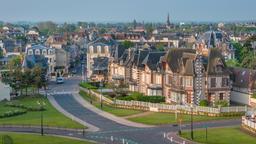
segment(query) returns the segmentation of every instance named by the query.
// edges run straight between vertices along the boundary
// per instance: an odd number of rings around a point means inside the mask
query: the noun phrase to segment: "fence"
[[[251,132],[254,134],[256,134],[256,121],[252,119],[249,119],[244,116],[242,118],[242,127]]]
[[[247,106],[241,106],[221,107],[215,108],[211,107],[193,106],[192,107],[187,105],[174,105],[166,104],[154,103],[138,101],[132,101],[116,100],[112,100],[108,98],[107,98],[100,94],[94,91],[90,90],[90,93],[95,96],[99,99],[102,97],[102,100],[108,104],[114,105],[117,107],[135,109],[144,110],[148,111],[163,112],[170,112],[187,113],[191,113],[199,115],[207,115],[211,116],[235,114],[240,114],[245,112],[249,109],[248,108]],[[88,90],[84,88],[81,88],[79,89],[84,91],[89,92]]]

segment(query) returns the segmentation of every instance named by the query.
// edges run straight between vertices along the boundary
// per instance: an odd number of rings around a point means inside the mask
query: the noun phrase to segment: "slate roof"
[[[112,46],[116,44],[116,43],[113,39],[109,38],[110,39],[106,39],[103,37],[101,37],[99,38],[94,41],[90,43],[89,44],[89,45],[93,45],[97,43],[100,43]]]
[[[195,57],[192,56],[196,54],[196,51],[194,49],[180,48],[175,48],[170,50],[167,55],[167,62],[169,66],[172,71],[172,72],[177,73],[183,72],[185,74],[193,74],[193,65],[191,59]],[[183,69],[184,67],[185,69],[185,70]]]
[[[165,55],[165,52],[150,52],[143,61],[142,64],[146,65],[148,66],[150,70],[155,71],[160,70],[162,67],[161,62],[160,64],[161,57]]]
[[[93,64],[93,71],[103,70],[107,70],[108,68],[108,62],[109,58],[107,57],[95,57],[97,58],[93,58],[94,63]]]
[[[126,49],[124,49],[126,48],[121,45],[119,45],[115,47],[111,55],[114,59],[114,61],[118,62],[123,55]]]
[[[227,67],[225,63],[224,57],[222,55],[220,51],[221,50],[219,50],[215,48],[211,48],[209,54],[208,58],[207,73],[209,75],[229,75],[230,73],[230,72]],[[217,67],[219,64],[222,68],[222,69],[220,72],[217,68]]]
[[[30,55],[26,56],[24,61],[23,63],[23,67],[32,68],[37,65],[38,65],[43,68],[46,69],[47,69],[48,65],[47,60],[48,62],[48,59],[42,55]]]
[[[139,68],[144,68],[144,64],[142,63],[144,59],[145,59],[149,52],[149,50],[135,50],[132,55],[130,61],[128,65],[131,66],[133,66]]]

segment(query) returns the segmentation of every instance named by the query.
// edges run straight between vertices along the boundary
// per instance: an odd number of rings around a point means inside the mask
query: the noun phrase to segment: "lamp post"
[[[37,103],[40,107],[41,115],[41,136],[45,135],[44,134],[43,123],[43,106],[47,105],[41,100],[42,101],[37,101]]]
[[[100,98],[100,102],[101,110],[103,106],[102,99],[102,87],[103,85],[101,80],[100,82],[100,87],[101,91]]]
[[[191,139],[193,140],[194,139],[193,132],[193,105],[191,105]]]

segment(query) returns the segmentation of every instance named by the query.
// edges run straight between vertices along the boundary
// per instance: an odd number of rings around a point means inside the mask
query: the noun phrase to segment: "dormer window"
[[[43,55],[47,55],[47,50],[44,49],[42,52]]]
[[[29,50],[28,51],[28,55],[33,55],[33,50],[31,49]]]
[[[35,55],[40,55],[40,50],[38,49],[35,50]]]
[[[101,46],[97,46],[97,52],[100,53],[101,51]]]
[[[218,58],[216,61],[217,61],[216,64],[216,68],[215,66],[216,72],[222,72],[223,70],[224,65],[221,59]]]
[[[108,53],[108,51],[109,47],[107,46],[104,47],[106,53]]]
[[[52,50],[48,50],[48,54],[51,55],[52,55]]]

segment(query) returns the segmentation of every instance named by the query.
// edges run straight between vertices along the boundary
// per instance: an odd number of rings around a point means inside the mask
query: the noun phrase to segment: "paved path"
[[[101,110],[92,105],[88,102],[83,99],[79,94],[74,94],[72,95],[75,100],[81,104],[81,105],[87,109],[88,109],[97,114],[100,115],[100,116],[115,122],[119,124],[121,124],[127,126],[140,128],[144,128],[155,127],[153,126],[147,125],[134,122],[129,121],[123,118],[119,117],[116,116],[107,112]]]
[[[90,124],[91,123],[88,123],[85,121],[75,116],[71,113],[68,112],[61,107],[55,100],[51,94],[50,96],[49,94],[48,99],[53,106],[60,112],[66,116],[79,123],[85,126],[86,127],[88,128],[85,130],[94,132],[96,131],[99,131],[99,128],[95,126]]]
[[[137,114],[131,115],[129,115],[121,118],[129,119],[127,118],[132,118],[145,116],[153,113],[154,112],[148,111],[140,113]]]

